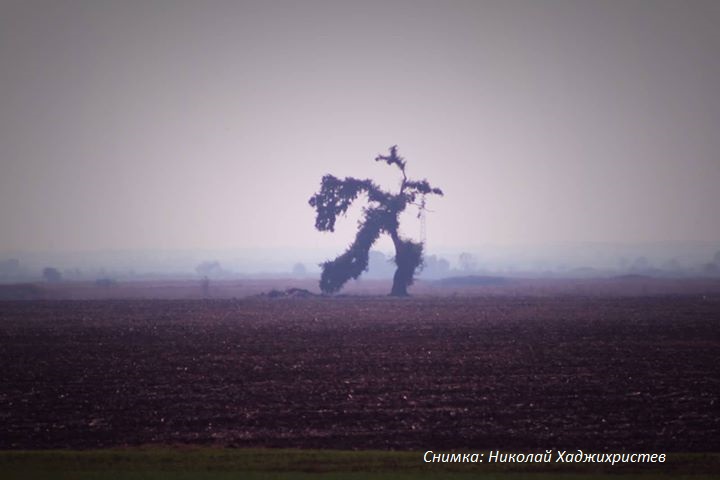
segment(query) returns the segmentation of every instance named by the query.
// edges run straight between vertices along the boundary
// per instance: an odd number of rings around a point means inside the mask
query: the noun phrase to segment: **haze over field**
[[[447,194],[430,200],[427,230],[429,252],[482,250],[484,244],[510,248],[582,242],[637,243],[668,242],[720,242],[720,223],[715,209],[720,202],[720,54],[720,3],[713,1],[650,1],[628,2],[530,1],[436,2],[413,1],[367,2],[3,1],[0,40],[0,251],[175,250],[294,248],[336,253],[353,238],[357,211],[333,234],[317,233],[308,199],[317,189],[322,175],[373,177],[387,188],[399,181],[394,171],[371,160],[397,143],[413,178],[427,178]],[[417,239],[420,227],[410,211],[402,230]]]
[[[559,472],[584,480],[624,476],[716,478],[719,470],[720,220],[720,0],[0,0],[0,376],[0,476],[83,478],[196,476],[204,478],[306,478],[318,471],[334,478],[367,476],[449,478],[447,474],[549,478]]]

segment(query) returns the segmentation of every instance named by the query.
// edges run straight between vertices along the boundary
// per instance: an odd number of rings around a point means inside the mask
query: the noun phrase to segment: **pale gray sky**
[[[55,250],[163,248],[324,247],[349,243],[355,220],[346,221],[335,235],[314,231],[314,211],[306,204],[324,173],[374,178],[391,187],[396,180],[390,168],[372,160],[394,143],[408,162],[408,173],[445,189],[446,197],[431,200],[427,226],[429,246],[571,242],[720,241],[720,1],[289,1],[0,1],[0,250]],[[407,234],[418,235],[418,222],[410,217],[404,227]]]

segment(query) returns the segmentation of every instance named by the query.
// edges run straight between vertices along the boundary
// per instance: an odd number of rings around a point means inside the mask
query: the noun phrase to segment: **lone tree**
[[[429,194],[444,195],[440,189],[431,187],[427,180],[416,181],[407,179],[405,169],[406,163],[404,159],[397,155],[397,146],[392,146],[388,156],[379,155],[374,159],[397,167],[403,175],[399,192],[395,194],[381,190],[375,183],[368,179],[362,180],[351,177],[340,179],[330,174],[323,176],[320,191],[310,198],[309,203],[317,212],[315,227],[320,231],[334,231],[336,219],[340,215],[345,214],[352,203],[359,195],[366,193],[369,205],[364,209],[355,240],[346,251],[335,259],[323,263],[320,287],[324,293],[333,293],[339,291],[348,280],[357,278],[368,268],[369,250],[382,233],[388,234],[392,239],[395,249],[395,262],[397,266],[390,295],[395,296],[407,296],[407,287],[413,283],[415,270],[422,263],[423,244],[402,238],[398,233],[399,223],[399,216],[409,204],[417,206],[420,210],[418,217],[425,211],[425,197]]]

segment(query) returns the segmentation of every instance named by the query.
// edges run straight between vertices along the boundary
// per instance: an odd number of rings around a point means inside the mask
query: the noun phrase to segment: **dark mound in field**
[[[507,279],[503,277],[491,276],[484,276],[470,275],[468,276],[449,277],[436,281],[436,284],[441,286],[448,287],[477,286],[495,286],[507,283]]]
[[[274,298],[308,298],[320,296],[313,293],[306,289],[298,288],[289,288],[284,290],[280,290],[274,289],[267,293],[260,294],[261,297]]]

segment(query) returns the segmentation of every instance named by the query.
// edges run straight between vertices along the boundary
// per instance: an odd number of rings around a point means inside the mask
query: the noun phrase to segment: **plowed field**
[[[587,451],[720,451],[720,301],[717,297],[681,296],[618,298],[559,297],[390,298],[378,297],[185,300],[128,300],[0,302],[0,449],[81,448],[147,444],[191,444],[354,449],[583,449]]]

